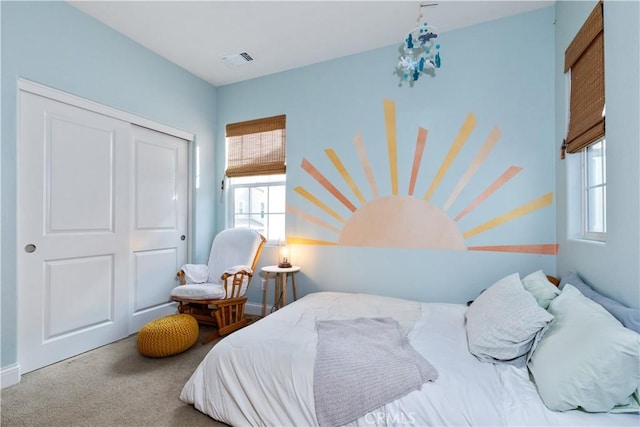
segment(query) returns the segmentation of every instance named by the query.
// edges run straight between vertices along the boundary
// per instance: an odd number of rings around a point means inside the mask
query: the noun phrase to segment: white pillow
[[[525,277],[522,281],[525,289],[534,296],[538,304],[542,308],[547,309],[551,301],[560,294],[560,290],[548,280],[542,269],[537,271],[532,273]]]
[[[640,386],[640,335],[626,328],[601,306],[584,296],[574,287],[567,283],[559,296],[552,301],[549,308],[555,319],[533,353],[528,365],[542,400],[549,409],[563,411],[579,408],[589,412],[638,412],[640,408],[634,395]]]
[[[488,362],[507,361],[524,365],[525,357],[532,347],[536,338],[554,317],[539,306],[533,296],[525,290],[518,274],[514,273],[500,280],[479,295],[467,310],[465,315],[467,336],[469,351],[482,361]]]

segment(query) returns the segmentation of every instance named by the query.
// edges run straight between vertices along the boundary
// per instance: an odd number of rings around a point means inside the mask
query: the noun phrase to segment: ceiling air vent
[[[245,64],[254,60],[247,52],[243,52],[238,54],[233,54],[222,57],[221,59],[224,64],[229,67],[234,67]]]

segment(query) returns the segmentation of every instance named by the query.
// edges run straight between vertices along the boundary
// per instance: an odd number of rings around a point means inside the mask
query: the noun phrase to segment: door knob
[[[25,252],[30,253],[32,253],[36,251],[36,245],[32,244],[27,244],[24,248]]]
[[[186,237],[185,235],[181,235],[180,239],[183,241],[187,238]]]

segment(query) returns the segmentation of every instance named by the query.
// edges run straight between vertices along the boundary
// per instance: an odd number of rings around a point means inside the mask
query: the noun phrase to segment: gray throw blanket
[[[423,383],[437,379],[438,374],[432,365],[413,348],[396,320],[387,318],[361,318],[350,320],[337,320],[317,321],[318,342],[314,370],[314,395],[317,420],[320,426],[340,426],[353,421],[376,409],[413,391],[421,389]]]

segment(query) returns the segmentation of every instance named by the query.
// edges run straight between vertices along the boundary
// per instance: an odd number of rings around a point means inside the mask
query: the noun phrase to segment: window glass
[[[244,187],[236,187],[235,190],[234,204],[235,208],[235,214],[244,214],[248,213],[249,199],[249,189]]]

